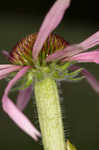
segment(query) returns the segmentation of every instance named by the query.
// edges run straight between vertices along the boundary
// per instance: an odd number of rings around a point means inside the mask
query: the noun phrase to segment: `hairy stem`
[[[35,83],[35,94],[37,107],[39,120],[40,124],[41,131],[43,144],[44,146],[44,150],[66,150],[66,145],[64,137],[64,132],[63,128],[61,112],[59,98],[58,91],[56,83],[53,79],[49,78],[47,78],[43,80]]]

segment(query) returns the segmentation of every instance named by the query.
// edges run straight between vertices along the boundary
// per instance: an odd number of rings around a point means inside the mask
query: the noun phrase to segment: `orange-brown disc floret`
[[[35,42],[37,37],[37,33],[36,33],[29,35],[24,38],[17,43],[15,47],[14,47],[10,53],[10,60],[13,64],[22,65],[28,65],[33,66],[35,62],[34,60],[33,62],[32,54],[33,46]],[[50,34],[46,41],[45,41],[43,46],[39,54],[38,59],[41,65],[44,60],[45,60],[47,56],[53,53],[58,50],[65,48],[65,47],[69,45],[68,44],[64,39],[59,36],[55,34]]]

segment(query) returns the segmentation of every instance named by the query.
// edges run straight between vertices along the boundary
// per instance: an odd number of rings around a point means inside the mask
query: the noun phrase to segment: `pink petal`
[[[0,69],[6,69],[11,67],[15,67],[15,65],[9,64],[2,64],[1,66],[0,64]]]
[[[19,108],[22,112],[28,103],[31,97],[32,92],[33,90],[32,91],[32,86],[29,87],[24,89],[25,90],[20,90],[17,98],[16,104],[18,108]]]
[[[88,82],[94,90],[98,93],[99,93],[99,83],[93,75],[85,69],[84,70],[83,68],[82,73],[85,77]]]
[[[82,42],[78,44],[72,45],[69,46],[64,49],[57,51],[51,55],[48,56],[46,60],[47,62],[55,60],[59,60],[63,58],[66,58],[63,60],[69,60],[69,58],[80,53],[85,51],[88,50],[88,49],[93,47],[99,44],[99,31],[97,32]]]
[[[54,53],[48,56],[46,59],[47,62],[55,60],[53,61],[58,60],[59,60],[65,57],[67,58],[70,57],[75,54],[80,53],[78,52],[82,51],[81,47],[79,47],[79,46],[75,44],[76,45],[71,45],[66,47],[65,49],[60,49],[62,50],[57,51]]]
[[[99,81],[97,81],[95,77],[89,72],[85,69],[84,68],[81,72],[85,77],[85,78],[91,86],[95,91],[95,92],[99,93]],[[77,66],[71,66],[69,69],[73,71],[74,70],[81,68]]]
[[[16,71],[22,68],[22,66],[14,66],[0,70],[0,77],[3,76],[7,75],[12,72]]]
[[[8,58],[10,57],[9,53],[7,52],[9,51],[3,50],[2,49],[2,54]]]
[[[8,64],[2,64],[1,66],[0,64],[0,70],[2,74],[6,68],[7,69],[8,69],[16,67],[14,66],[16,65]],[[6,74],[0,75],[0,80],[7,77],[8,75],[8,71]],[[20,69],[20,66],[19,67]]]
[[[15,105],[8,97],[8,94],[13,85],[18,81],[16,80],[18,80],[28,71],[29,67],[25,66],[27,67],[22,68],[17,74],[9,83],[5,90],[2,100],[2,106],[4,110],[15,123],[24,131],[29,135],[35,139],[35,140],[39,139],[36,137],[41,135],[40,134],[37,130],[28,119]]]
[[[37,140],[38,140],[37,136],[40,136],[40,134],[30,121],[28,119],[14,104],[7,96],[4,96],[2,100],[2,105],[4,110],[13,121],[24,131],[30,136],[34,139]]]
[[[30,67],[28,66],[26,66],[22,68],[16,75],[9,83],[5,91],[5,93],[7,96],[9,91],[12,87],[17,81],[18,80],[27,72]]]
[[[7,73],[6,75],[0,76],[0,80],[5,78],[9,75]]]
[[[58,25],[61,21],[63,17],[65,10],[69,7],[70,1],[71,0],[57,0],[49,11],[44,20],[40,28],[36,41],[33,48],[33,58],[35,58],[36,59],[45,41],[49,35]]]
[[[62,50],[57,51],[54,53],[48,56],[46,59],[47,62],[58,60],[60,60],[64,55],[64,50],[60,49]]]
[[[97,45],[99,45],[99,31],[98,31],[92,35],[88,38],[79,44],[79,46],[80,46],[85,50],[86,50],[93,47]]]
[[[98,50],[94,50],[96,51],[87,52],[76,55],[70,58],[72,59],[69,60],[74,60],[80,62],[94,62],[98,64],[99,64],[99,51]]]

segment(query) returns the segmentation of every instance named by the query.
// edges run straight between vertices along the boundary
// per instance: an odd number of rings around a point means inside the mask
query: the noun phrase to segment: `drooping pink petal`
[[[29,135],[35,139],[35,140],[39,139],[36,137],[41,135],[40,134],[37,130],[28,119],[15,105],[10,99],[9,97],[8,99],[8,94],[13,85],[18,81],[16,80],[18,80],[28,71],[29,67],[27,66],[25,67],[23,67],[16,75],[8,84],[8,85],[5,90],[2,100],[2,106],[4,110],[13,121],[24,131]]]
[[[8,95],[9,91],[12,87],[17,81],[18,80],[27,72],[30,67],[28,66],[26,66],[22,68],[16,75],[9,83],[5,91],[5,94]]]
[[[0,77],[3,76],[7,75],[12,72],[19,70],[23,67],[21,66],[14,66],[0,70]]]
[[[95,77],[89,72],[85,69],[84,68],[81,72],[85,77],[85,78],[87,81],[95,91],[95,92],[99,93],[99,81],[97,81]],[[71,66],[69,69],[73,71],[80,68],[79,66]]]
[[[38,140],[37,136],[40,136],[40,134],[30,121],[28,119],[15,105],[7,96],[4,96],[2,101],[2,105],[4,110],[13,121],[24,131],[30,136],[34,139],[37,140]]]
[[[8,58],[10,57],[9,53],[7,52],[9,51],[3,50],[2,49],[2,54]]]
[[[99,31],[98,31],[92,35],[88,38],[79,44],[79,46],[80,46],[85,50],[86,50],[93,47],[97,45],[99,45]]]
[[[32,92],[32,86],[29,87],[24,89],[25,90],[20,90],[17,98],[16,104],[18,108],[19,108],[22,112],[28,103],[30,99]]]
[[[49,35],[58,25],[61,21],[63,17],[65,10],[69,7],[70,1],[71,0],[57,0],[49,11],[44,20],[40,28],[36,41],[33,48],[33,58],[35,58],[36,59],[45,41]]]
[[[86,79],[93,89],[98,93],[99,93],[99,81],[97,81],[95,77],[89,72],[85,69],[84,70],[83,68],[82,73],[86,78]]]
[[[69,60],[74,60],[80,62],[94,62],[98,64],[99,64],[99,50],[97,50],[89,52],[81,53],[70,58],[72,59]]]

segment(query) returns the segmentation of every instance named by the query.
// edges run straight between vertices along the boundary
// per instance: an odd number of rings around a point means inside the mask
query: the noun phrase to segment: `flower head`
[[[86,40],[80,43],[81,44],[70,45],[62,38],[52,33],[54,29],[58,26],[62,19],[64,15],[65,9],[66,11],[69,6],[70,2],[70,0],[56,0],[56,1],[46,16],[42,24],[38,33],[35,33],[30,35],[18,42],[18,43],[9,54],[5,51],[3,51],[3,54],[7,56],[11,64],[6,64],[0,65],[0,79],[6,78],[7,76],[12,75],[12,79],[8,84],[4,92],[4,94],[2,100],[2,105],[3,109],[16,124],[25,132],[36,140],[37,140],[40,135],[39,131],[38,131],[23,113],[22,111],[23,111],[30,99],[32,91],[32,85],[35,80],[40,80],[48,76],[48,75],[52,77],[57,80],[60,80],[65,78],[68,80],[77,80],[82,78],[74,78],[81,72],[92,86],[95,90],[99,92],[99,85],[98,83],[93,76],[91,76],[88,72],[81,68],[81,69],[73,65],[77,62],[92,62],[99,63],[99,51],[97,50],[90,52],[83,52],[99,44],[99,32],[97,32]],[[16,105],[14,104],[8,96],[10,89],[15,85],[18,80],[22,80],[22,85],[17,98]],[[25,83],[25,85],[23,81],[27,81]],[[14,72],[14,74],[11,73]]]

